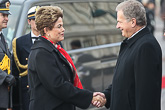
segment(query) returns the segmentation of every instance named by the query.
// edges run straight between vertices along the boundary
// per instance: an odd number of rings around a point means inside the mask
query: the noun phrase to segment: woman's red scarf
[[[76,73],[75,75],[74,82],[74,86],[79,88],[82,89],[83,89],[82,83],[81,82],[78,76],[76,68],[69,54],[59,45],[57,45],[57,48],[61,54],[65,57],[72,66],[74,69]],[[48,40],[49,39],[44,36],[41,36],[44,38]],[[55,44],[53,42],[49,40],[53,45]]]

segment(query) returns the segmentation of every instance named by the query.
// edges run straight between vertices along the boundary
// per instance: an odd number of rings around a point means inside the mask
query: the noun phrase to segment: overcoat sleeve
[[[108,88],[103,91],[104,95],[105,93],[106,101],[107,101],[105,105],[106,108],[109,108],[110,106],[111,95],[112,83]]]
[[[7,75],[8,74],[0,69],[0,85],[2,85],[5,81]]]

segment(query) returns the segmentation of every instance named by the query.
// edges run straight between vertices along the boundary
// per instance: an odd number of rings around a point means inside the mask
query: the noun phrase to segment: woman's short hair
[[[143,26],[147,24],[146,17],[146,12],[144,7],[139,1],[133,0],[129,0],[125,1],[121,3],[116,7],[116,11],[118,11],[122,10],[125,17],[129,22],[132,18],[133,18],[137,19],[136,20],[137,25],[142,26]]]
[[[63,11],[60,7],[56,6],[42,6],[42,7],[38,9],[35,16],[36,16],[35,21],[37,30],[41,32],[40,33],[43,37],[45,33],[44,34],[44,29],[45,27],[49,29],[50,30],[52,30],[54,26],[54,25],[58,19],[59,17],[63,18]]]

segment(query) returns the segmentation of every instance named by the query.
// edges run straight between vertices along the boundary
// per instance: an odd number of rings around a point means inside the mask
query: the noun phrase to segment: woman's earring
[[[51,34],[48,34],[48,38],[50,35]]]

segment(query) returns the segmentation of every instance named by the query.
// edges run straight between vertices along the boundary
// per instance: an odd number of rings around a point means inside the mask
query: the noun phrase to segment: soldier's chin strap
[[[27,70],[28,64],[24,65],[20,64],[19,60],[17,56],[16,49],[16,38],[14,38],[12,43],[13,49],[14,60],[17,67],[20,73],[19,75],[22,77],[27,75]],[[27,69],[25,71],[21,73],[20,68],[23,69]]]
[[[7,71],[9,75],[11,71],[10,68],[10,59],[5,53],[5,55],[0,63],[0,69],[4,71],[7,70]]]

